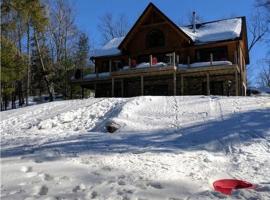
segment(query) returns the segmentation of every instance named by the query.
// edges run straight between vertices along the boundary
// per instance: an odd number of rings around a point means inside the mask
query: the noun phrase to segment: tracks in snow
[[[173,107],[175,118],[173,124],[174,126],[177,130],[181,128],[181,125],[179,117],[180,110],[178,102],[175,96],[171,97],[173,98]]]
[[[215,116],[215,120],[216,118],[215,114],[216,116],[217,112],[219,116],[218,115],[218,119],[222,121],[223,119],[224,121],[224,115],[223,113],[221,104],[218,97],[210,97],[209,101],[210,111],[210,115]]]

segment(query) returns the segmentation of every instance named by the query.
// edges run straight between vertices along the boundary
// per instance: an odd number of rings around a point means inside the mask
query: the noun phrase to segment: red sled
[[[217,191],[227,195],[231,195],[233,189],[254,189],[255,187],[255,185],[251,183],[242,180],[232,179],[222,179],[214,182],[213,184],[215,191]]]

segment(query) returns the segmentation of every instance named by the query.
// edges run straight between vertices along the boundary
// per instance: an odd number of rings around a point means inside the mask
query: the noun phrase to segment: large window
[[[225,46],[223,47],[218,47],[212,48],[200,49],[196,51],[197,61],[199,62],[203,62],[210,61],[210,56],[212,53],[213,57],[213,60],[216,61],[223,61],[228,60],[228,58],[227,47]]]
[[[146,47],[148,48],[161,47],[165,46],[165,38],[163,32],[157,29],[155,29],[151,31],[147,34],[146,39]]]

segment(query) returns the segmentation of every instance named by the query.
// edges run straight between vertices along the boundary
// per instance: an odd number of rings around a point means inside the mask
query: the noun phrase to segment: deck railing
[[[185,69],[192,68],[196,67],[196,68],[209,66],[226,65],[238,64],[239,60],[237,56],[237,52],[234,53],[234,62],[226,61],[227,60],[221,61],[215,61],[212,52],[209,56],[209,61],[205,62],[195,62],[191,63],[190,55],[186,57],[186,63],[180,63],[179,58],[180,56],[174,52],[170,52],[165,54],[150,54],[148,60],[144,60],[147,62],[136,63],[138,59],[132,59],[132,57],[129,57],[128,65],[122,66],[118,68],[114,71],[112,71],[112,59],[110,62],[109,71],[100,73],[98,72],[93,72],[93,69],[89,68],[82,68],[73,70],[71,76],[71,80],[95,79],[100,78],[107,78],[111,76],[111,73],[130,71],[131,72],[135,70],[147,70],[151,71],[155,69],[155,68],[174,67],[181,69]]]

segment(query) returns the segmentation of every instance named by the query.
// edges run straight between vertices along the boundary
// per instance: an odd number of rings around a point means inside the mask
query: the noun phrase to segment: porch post
[[[234,54],[234,64],[237,64],[238,63],[237,56],[237,51],[235,49]]]
[[[241,72],[242,66],[242,61],[241,48],[239,42],[238,43],[238,64]]]
[[[109,63],[109,71],[111,74],[112,70],[112,60],[110,58]]]
[[[129,55],[128,62],[129,67],[131,67],[131,59]]]
[[[207,82],[207,95],[210,95],[210,82],[209,73],[206,74]]]
[[[210,64],[212,67],[213,63],[213,55],[214,54],[210,53]]]
[[[187,57],[188,67],[190,67],[190,56]]]
[[[99,76],[98,67],[96,67],[96,76],[98,79]]]
[[[143,97],[144,93],[144,78],[145,77],[141,76],[141,94]]]
[[[152,64],[152,55],[150,55],[149,58],[150,62],[149,63],[151,68]]]
[[[124,80],[122,78],[121,83],[121,96],[124,97]]]
[[[112,78],[112,92],[111,90],[112,95],[110,96],[114,97],[114,78]]]
[[[176,88],[176,72],[174,72],[173,75],[173,86],[174,96],[176,96],[176,91],[177,93]]]
[[[182,74],[181,77],[181,95],[184,95],[184,78]]]
[[[238,84],[238,73],[236,69],[235,74],[235,95],[238,96],[239,94],[239,92],[238,89],[239,91],[238,87],[239,89]]]
[[[173,52],[173,60],[172,63],[174,67],[175,65],[175,52]]]
[[[247,87],[245,83],[244,84],[244,96],[247,96]]]

